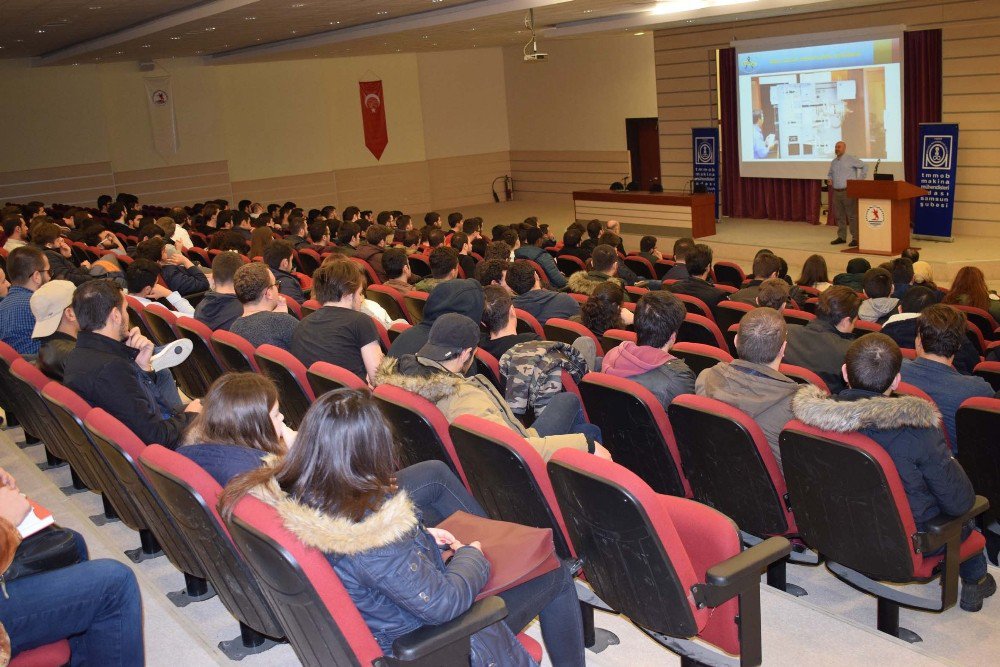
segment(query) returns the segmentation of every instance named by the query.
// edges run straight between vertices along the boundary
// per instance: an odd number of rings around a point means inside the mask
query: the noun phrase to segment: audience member
[[[654,280],[644,280],[628,267],[624,262],[620,261],[616,273],[617,277],[624,281],[625,285],[631,286],[642,283],[642,286],[649,286],[650,289],[660,289],[661,282]],[[616,251],[616,255],[623,256],[624,252],[619,249],[621,246],[621,237],[612,232],[608,231],[601,235],[598,241],[598,245],[607,245]]]
[[[159,300],[165,300],[173,310],[184,316],[193,317],[195,310],[188,300],[181,296],[178,292],[159,284],[158,279],[161,275],[161,267],[155,262],[139,257],[126,267],[125,276],[128,293],[145,306]]]
[[[958,408],[965,399],[978,396],[991,398],[995,393],[988,382],[982,378],[971,375],[963,375],[954,368],[953,363],[966,337],[966,315],[946,305],[934,304],[923,309],[917,317],[915,347],[918,359],[906,360],[902,363],[901,376],[904,381],[923,390],[933,399],[941,413],[942,419],[953,451],[957,451],[960,444],[957,439],[955,419]]]
[[[382,264],[386,275],[386,279],[384,285],[394,288],[402,294],[405,294],[413,289],[410,281],[412,274],[408,262],[408,257],[404,250],[397,248],[387,248],[382,257]]]
[[[858,315],[861,320],[881,324],[891,316],[897,309],[900,300],[891,296],[893,289],[893,278],[890,272],[882,268],[873,268],[865,273],[863,283],[863,291],[868,298],[861,302]]]
[[[481,261],[476,267],[475,278],[482,286],[499,285],[509,290],[509,288],[506,283],[506,273],[511,263],[509,260],[493,259]]]
[[[913,262],[907,258],[903,257],[891,260],[889,270],[892,276],[894,286],[893,291],[891,296],[898,299],[902,297],[909,288],[915,282],[915,272],[913,266]]]
[[[53,222],[44,221],[36,223],[33,221],[30,234],[32,243],[44,252],[48,259],[51,278],[68,280],[78,285],[93,279],[89,272],[90,261],[82,261],[79,266],[75,266],[72,261],[72,248],[61,235],[63,230]],[[52,220],[46,216],[46,220]]]
[[[569,278],[567,286],[570,292],[588,295],[592,294],[598,285],[608,281],[613,282],[624,288],[624,281],[617,276],[619,262],[617,253],[612,246],[604,245],[597,245],[592,252],[592,271],[582,270],[572,274]]]
[[[463,232],[457,232],[452,234],[448,245],[458,253],[458,260],[462,278],[470,278],[474,276],[477,263],[475,259],[471,255],[472,250],[471,243],[467,234]]]
[[[481,337],[480,347],[498,360],[511,348],[520,343],[541,340],[535,332],[518,333],[515,307],[510,292],[502,286],[496,285],[491,285],[484,288],[484,307],[482,321],[488,332]]]
[[[642,257],[654,265],[658,261],[662,259],[662,254],[656,247],[658,239],[654,236],[649,235],[641,237],[640,241],[640,249],[639,256]]]
[[[583,232],[578,228],[571,225],[566,231],[563,236],[563,246],[559,251],[558,255],[566,255],[575,257],[586,263],[590,258],[590,252],[584,250],[580,245]]]
[[[881,332],[889,336],[902,348],[914,350],[916,346],[916,338],[919,314],[925,309],[937,303],[939,298],[936,291],[921,285],[914,285],[901,299],[896,313],[889,317],[882,326]],[[964,375],[971,375],[980,358],[979,352],[967,336],[963,336],[959,349],[953,361],[954,368]]]
[[[780,433],[785,424],[792,419],[791,400],[799,385],[778,370],[785,352],[787,327],[784,319],[778,311],[768,307],[760,307],[746,314],[740,321],[736,341],[739,358],[729,363],[722,362],[701,372],[697,378],[696,393],[726,403],[743,411],[759,425],[780,469],[782,464],[779,442]]]
[[[914,274],[913,281],[914,285],[919,285],[927,287],[937,292],[937,287],[934,281],[932,267],[927,261],[915,261],[912,266]]]
[[[28,226],[23,217],[19,214],[8,214],[3,219],[3,229],[6,240],[3,246],[3,250],[10,252],[16,248],[27,245],[29,236],[29,231]]]
[[[780,266],[780,259],[771,253],[760,253],[755,259],[753,265],[753,277],[740,289],[729,296],[729,300],[748,304],[755,305],[761,284],[766,280],[778,277]]]
[[[580,304],[570,295],[541,288],[540,280],[532,265],[525,261],[518,260],[512,263],[506,271],[506,285],[514,294],[514,306],[529,313],[543,325],[551,318],[559,318],[568,319],[580,313]]]
[[[428,298],[424,308],[422,321],[401,333],[393,342],[388,355],[397,358],[407,354],[414,354],[421,349],[427,341],[432,326],[437,319],[447,313],[459,313],[477,322],[481,321],[483,312],[483,291],[480,283],[471,279],[457,279],[441,284]]]
[[[685,251],[685,264],[688,277],[665,287],[666,289],[676,294],[684,294],[698,298],[708,306],[714,315],[720,302],[727,297],[727,293],[718,289],[708,282],[711,271],[712,261],[712,251],[710,247],[704,244],[697,244]]]
[[[389,227],[377,224],[368,227],[365,233],[366,243],[357,248],[353,256],[367,262],[374,270],[380,281],[386,281],[386,274],[383,265],[383,259],[388,237],[391,233]]]
[[[772,278],[761,282],[755,301],[755,305],[774,309],[780,312],[792,303],[791,293],[788,283],[779,278]]]
[[[286,240],[274,240],[264,248],[262,257],[264,262],[270,269],[279,287],[280,294],[291,298],[301,305],[305,300],[305,295],[298,277],[294,273],[294,253],[292,245]]]
[[[589,256],[598,245],[598,240],[603,231],[603,224],[598,220],[595,219],[588,222],[586,226],[586,231],[587,237],[579,246],[581,251]]]
[[[283,240],[291,244],[293,248],[297,250],[310,244],[306,237],[306,222],[304,218],[297,218],[289,221],[288,233]]]
[[[256,348],[266,343],[290,351],[293,334],[300,322],[288,312],[288,304],[278,290],[278,284],[268,266],[258,261],[238,267],[234,275],[233,284],[235,295],[243,307],[242,315],[233,321],[229,328],[231,332],[244,338]]]
[[[431,276],[423,279],[414,286],[414,290],[432,293],[440,284],[457,278],[458,262],[458,252],[452,248],[443,246],[434,249],[429,256],[428,261],[431,271]]]
[[[615,283],[608,281],[596,286],[585,303],[580,306],[579,314],[571,317],[572,321],[581,323],[597,337],[603,336],[608,329],[623,329],[632,323],[632,313],[623,307],[627,297],[624,289]]]
[[[982,270],[974,266],[965,266],[958,271],[947,294],[943,298],[943,303],[969,306],[987,311],[996,321],[1000,321],[1000,301],[995,293],[989,292]]]
[[[431,226],[433,227],[426,227],[422,229],[422,240],[427,246],[429,250],[432,250],[443,245],[445,243],[446,237],[444,231],[439,228]],[[423,230],[426,230],[426,235],[423,234]]]
[[[543,233],[537,227],[531,227],[526,234],[526,244],[515,250],[515,259],[531,260],[540,266],[551,286],[557,289],[561,289],[567,286],[567,279],[557,267],[552,255],[543,249],[544,237]]]
[[[76,344],[76,340],[79,330],[72,304],[75,287],[71,282],[62,280],[53,280],[41,286],[31,295],[30,304],[35,323],[31,336],[41,345],[38,351],[37,366],[45,375],[60,382],[63,380],[66,359]]]
[[[213,260],[212,267],[213,287],[201,300],[195,309],[195,318],[213,330],[221,329],[228,330],[234,320],[243,314],[243,307],[236,296],[233,284],[234,273],[244,264],[242,258],[234,252],[222,252]]]
[[[833,281],[833,285],[840,286],[845,286],[857,292],[862,291],[863,287],[864,275],[872,268],[867,259],[860,257],[855,257],[848,262],[846,272],[834,276]]]
[[[607,353],[603,361],[601,371],[610,375],[626,378],[637,382],[652,392],[665,409],[677,395],[694,392],[695,376],[686,363],[670,354],[670,349],[676,341],[677,333],[686,313],[685,305],[673,294],[663,291],[645,293],[637,303],[633,325],[638,342],[624,341]]]
[[[693,239],[689,237],[683,237],[676,240],[673,247],[673,257],[675,264],[664,276],[664,280],[683,280],[689,278],[689,273],[686,264],[686,256],[688,251],[694,248],[695,244]]]
[[[135,259],[145,259],[157,263],[161,268],[161,276],[166,287],[184,297],[193,294],[204,292],[210,288],[208,279],[204,272],[172,245],[167,243],[162,236],[156,236],[140,242],[136,248]]]
[[[844,386],[841,370],[847,350],[853,340],[853,331],[861,300],[852,289],[842,286],[834,286],[823,292],[817,305],[816,318],[805,325],[788,325],[785,362],[810,369],[819,375],[833,393],[838,393]]]
[[[363,300],[364,280],[359,267],[349,260],[325,263],[314,273],[313,296],[323,306],[301,321],[294,331],[290,351],[307,367],[317,361],[324,361],[347,369],[363,380],[373,378],[383,355],[377,329],[370,316],[360,312]]]
[[[918,531],[925,531],[929,521],[940,515],[960,516],[973,507],[975,492],[965,472],[949,450],[940,427],[940,417],[933,405],[917,397],[891,395],[900,383],[901,353],[893,340],[881,333],[868,333],[849,346],[842,372],[848,386],[833,398],[813,387],[802,387],[793,399],[792,408],[795,417],[808,425],[825,430],[844,433],[857,431],[873,440],[886,450],[898,471]],[[995,593],[996,585],[992,575],[988,574],[985,555],[978,554],[958,565],[962,584],[960,607],[969,612],[980,611],[984,599]],[[970,523],[963,530],[963,538],[973,530]]]
[[[33,293],[51,279],[47,254],[33,246],[20,246],[9,253],[6,265],[11,285],[6,296],[0,302],[0,340],[10,346],[21,355],[36,355],[41,344],[31,337],[36,322],[30,307],[30,299]]]
[[[194,400],[185,407],[181,402],[175,385],[168,386],[154,363],[154,346],[137,328],[130,328],[124,295],[111,281],[96,280],[77,287],[73,297],[72,306],[79,328],[76,346],[66,358],[63,382],[94,407],[102,408],[124,423],[145,443],[175,448],[191,415],[200,409],[200,401]],[[169,360],[170,349],[160,357]]]
[[[265,249],[274,239],[273,231],[268,227],[261,227],[254,228],[251,234],[249,254],[248,256],[252,259],[261,258]]]
[[[907,248],[902,251],[901,256],[908,259],[915,264],[917,262],[920,260],[919,250],[914,248]]]

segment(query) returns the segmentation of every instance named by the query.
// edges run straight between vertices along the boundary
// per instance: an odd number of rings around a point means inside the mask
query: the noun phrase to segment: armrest
[[[498,596],[491,596],[474,603],[469,610],[451,621],[437,626],[425,626],[396,639],[393,645],[393,651],[397,659],[404,662],[418,660],[444,647],[459,641],[467,641],[472,634],[501,620],[507,616],[507,611],[503,600]]]
[[[791,550],[791,544],[785,537],[772,537],[710,568],[706,573],[706,582],[691,587],[699,608],[706,606],[715,607],[743,592],[752,586],[758,586],[761,573],[771,564],[787,556]]]
[[[931,553],[944,546],[951,540],[960,537],[962,528],[967,522],[986,511],[989,507],[989,501],[982,496],[977,495],[972,508],[962,515],[957,517],[946,515],[940,515],[927,522],[925,531],[916,533],[913,537],[914,547],[918,553]]]

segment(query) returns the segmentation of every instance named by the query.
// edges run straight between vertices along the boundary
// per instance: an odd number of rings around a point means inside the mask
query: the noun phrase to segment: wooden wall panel
[[[444,210],[459,208],[463,206],[492,202],[491,186],[495,178],[511,173],[510,153],[506,151],[428,160],[429,184],[432,208]],[[497,182],[497,192],[502,197],[503,182]]]
[[[564,202],[566,195],[575,190],[606,187],[630,173],[629,155],[627,151],[511,151],[511,166],[514,182],[515,198],[532,201],[557,199]]]
[[[336,173],[331,171],[233,182],[233,198],[237,201],[244,199],[265,203],[292,201],[304,209],[319,208],[328,205],[337,205],[340,209],[344,208],[338,201]]]
[[[414,214],[431,210],[431,198],[428,162],[415,162],[340,170],[335,171],[337,187],[339,207],[354,205],[362,209],[370,209],[374,211],[397,209]]]
[[[1000,189],[993,184],[1000,182],[1000,57],[1000,3],[993,0],[906,0],[756,20],[722,23],[656,31],[654,36],[663,182],[667,189],[681,188],[690,177],[690,128],[717,124],[715,51],[737,40],[903,24],[907,30],[941,28],[943,32],[943,121],[960,123],[959,169],[954,229],[954,234],[1000,236]],[[722,150],[726,147],[726,137],[722,137]]]
[[[97,198],[102,194],[116,195],[114,177],[109,161],[50,168],[0,173],[0,202],[25,203],[34,199],[48,204],[57,203],[81,206],[95,206]]]
[[[139,197],[140,202],[166,206],[188,205],[192,203],[209,199],[220,198],[232,201],[233,195],[227,160],[140,170],[115,172],[115,183],[118,191],[131,193]]]

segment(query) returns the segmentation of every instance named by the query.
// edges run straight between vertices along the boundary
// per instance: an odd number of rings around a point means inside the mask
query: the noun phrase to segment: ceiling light
[[[306,3],[295,3],[290,6],[293,8],[299,8],[304,7]]]
[[[708,0],[670,0],[663,2],[659,2],[648,12],[653,15],[661,15],[691,11],[705,8],[709,6]]]
[[[96,6],[96,5],[94,6],[89,6],[88,9],[91,10],[99,10],[103,8],[100,6]]]
[[[591,9],[585,9],[587,10],[583,10],[582,13],[587,14],[591,13],[594,11]]]
[[[208,31],[214,31],[217,29],[214,27],[207,27],[203,30]]]
[[[141,48],[150,48],[151,45],[149,44],[145,44],[141,45]]]
[[[201,50],[197,50],[195,53],[198,55],[202,54],[204,52]]]
[[[389,12],[386,10],[382,10],[384,11],[378,11],[375,13],[379,16],[383,16],[388,14]]]
[[[638,32],[634,33],[634,36],[641,36],[647,34],[644,32]]]
[[[255,16],[245,16],[244,19],[246,21],[251,21],[256,20],[257,17]]]
[[[116,50],[115,55],[123,55],[124,53],[124,51],[117,51]]]
[[[171,36],[170,39],[173,40],[179,40],[182,38],[179,36]]]
[[[46,31],[43,29],[39,29],[35,31],[37,32],[35,33],[40,34],[44,34]]]

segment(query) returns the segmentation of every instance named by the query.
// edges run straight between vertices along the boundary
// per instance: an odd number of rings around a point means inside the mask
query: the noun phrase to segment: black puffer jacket
[[[935,407],[923,399],[910,396],[886,396],[863,390],[846,389],[833,399],[817,388],[808,386],[799,390],[792,402],[792,409],[796,418],[807,424],[824,430],[843,433],[859,432],[881,445],[893,460],[901,480],[918,530],[923,530],[926,523],[940,514],[961,515],[973,506],[975,495],[971,482],[945,442],[940,415]]]

